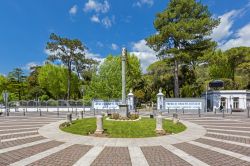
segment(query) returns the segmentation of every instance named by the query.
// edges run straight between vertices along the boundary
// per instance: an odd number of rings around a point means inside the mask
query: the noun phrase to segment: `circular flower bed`
[[[112,121],[106,120],[106,118],[105,117],[103,122],[104,128],[104,136],[112,138],[135,138],[154,137],[159,136],[155,131],[156,123],[155,119],[149,118],[141,118],[141,120],[137,121]],[[84,135],[88,136],[93,135],[96,129],[96,118],[87,118],[78,120],[72,122],[72,124],[61,124],[60,129],[66,132],[72,133],[75,134]],[[183,131],[187,128],[183,124],[179,122],[176,124],[173,123],[172,120],[168,120],[164,119],[163,122],[163,128],[166,132],[166,134],[175,134]]]

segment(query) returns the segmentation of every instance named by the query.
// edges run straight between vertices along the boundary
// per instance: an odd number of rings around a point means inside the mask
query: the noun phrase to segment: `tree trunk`
[[[21,99],[21,90],[19,88],[18,93],[19,102]]]
[[[174,95],[177,99],[179,96],[179,86],[178,71],[178,62],[176,59],[175,61],[174,64],[175,62],[174,67]]]
[[[70,96],[71,82],[71,64],[69,64],[68,69],[68,79],[67,84],[68,82],[67,87],[67,100],[70,100]]]

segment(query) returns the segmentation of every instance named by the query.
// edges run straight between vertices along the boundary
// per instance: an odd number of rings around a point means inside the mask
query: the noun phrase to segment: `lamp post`
[[[231,99],[232,101],[232,97],[231,95],[229,100],[230,100],[229,104],[230,102],[230,112],[232,115],[232,103]]]
[[[85,103],[84,96],[84,85],[81,85],[80,88],[79,87],[82,97],[82,101],[83,101],[82,105],[83,109],[81,112],[81,116],[83,119],[83,111],[85,114],[85,105],[84,101]]]
[[[205,103],[205,108],[207,113],[207,104],[208,96],[207,98],[208,93],[207,95],[208,87],[206,84],[206,90]]]
[[[247,99],[247,105],[246,103],[247,109],[247,118],[250,118],[250,100],[249,102],[247,97],[246,101]]]
[[[9,93],[6,91],[3,92],[3,97],[5,104],[5,111],[7,116],[9,116],[8,105],[8,101]]]
[[[36,101],[37,113],[38,111],[38,96],[36,92]]]

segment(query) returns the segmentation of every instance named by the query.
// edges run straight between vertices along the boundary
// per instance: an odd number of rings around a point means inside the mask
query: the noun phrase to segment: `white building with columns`
[[[215,111],[216,108],[218,110],[221,105],[223,106],[224,110],[229,111],[233,110],[234,111],[244,111],[248,108],[246,107],[250,107],[250,90],[210,90],[202,94],[202,97],[206,99],[207,99],[207,107],[208,111]]]

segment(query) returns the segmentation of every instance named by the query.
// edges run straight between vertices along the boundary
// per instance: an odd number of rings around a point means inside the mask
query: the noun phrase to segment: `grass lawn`
[[[136,121],[109,121],[104,119],[104,132],[108,137],[113,138],[138,138],[149,137],[153,137],[157,136],[155,129],[156,123],[155,119],[145,118],[140,119],[142,120]],[[84,135],[94,134],[96,127],[96,119],[94,118],[87,118],[85,119],[84,119],[73,121],[73,124],[68,127],[60,127],[63,131],[75,134]],[[170,134],[173,133],[178,133],[183,131],[187,128],[182,124],[180,123],[174,124],[173,124],[171,120],[163,120],[163,127],[166,132]]]

